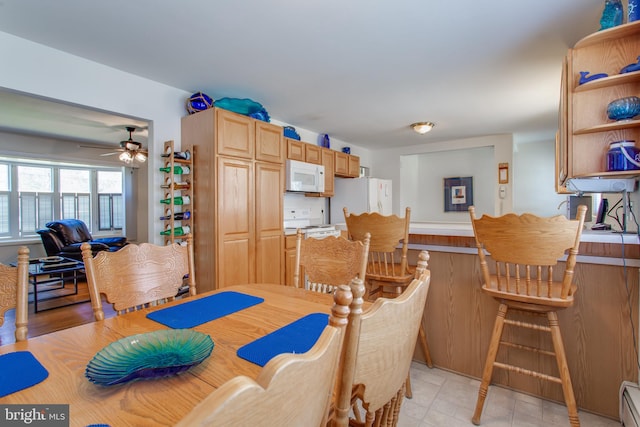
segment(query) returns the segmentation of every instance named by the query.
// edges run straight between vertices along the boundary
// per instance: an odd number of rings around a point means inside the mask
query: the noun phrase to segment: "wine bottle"
[[[160,187],[166,189],[181,190],[186,190],[190,189],[190,184],[187,182],[175,182],[174,181],[173,186],[169,183],[160,185],[162,186]]]
[[[186,205],[190,204],[190,197],[188,196],[178,196],[173,198],[173,204],[176,205]],[[166,198],[168,199],[164,199],[160,200],[161,203],[166,204],[171,204],[171,198]]]
[[[190,173],[190,168],[187,166],[174,165],[173,172],[175,174],[180,174],[185,175]],[[163,167],[158,169],[162,172],[170,173],[171,171],[170,167]]]
[[[190,211],[188,211],[184,212],[174,213],[173,218],[169,215],[160,217],[160,220],[170,220],[172,219],[176,221],[185,220],[186,220],[190,219],[191,213],[190,215]]]
[[[177,227],[173,229],[173,235],[176,236],[182,236],[186,235],[190,233],[190,227],[188,226],[185,226],[181,227]],[[160,234],[163,235],[171,235],[171,229],[166,229],[168,230],[161,231]]]
[[[189,151],[185,151],[183,152],[173,152],[173,156],[174,159],[186,160],[190,160],[191,159],[191,155]],[[162,156],[160,157],[171,157],[172,153],[164,153],[160,155]]]

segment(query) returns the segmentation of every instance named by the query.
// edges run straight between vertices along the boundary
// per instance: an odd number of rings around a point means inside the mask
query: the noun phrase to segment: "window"
[[[122,170],[87,166],[62,166],[45,162],[31,162],[4,158],[0,160],[0,238],[11,239],[32,238],[37,236],[36,231],[45,227],[45,224],[56,219],[76,218],[85,222],[92,233],[96,230],[105,232],[122,230],[124,223],[123,174]]]
[[[116,229],[121,230],[123,226],[124,210],[122,192],[122,173],[110,171],[98,171],[98,192],[99,208],[98,212],[99,218],[99,230],[111,230]]]

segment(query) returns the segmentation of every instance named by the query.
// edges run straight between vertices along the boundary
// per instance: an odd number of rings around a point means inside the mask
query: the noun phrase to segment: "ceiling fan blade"
[[[115,149],[111,146],[105,146],[87,145],[78,145],[78,148],[100,149],[103,150],[112,150]]]
[[[105,153],[99,155],[101,156],[109,156],[119,154],[118,152],[112,152],[110,153]]]

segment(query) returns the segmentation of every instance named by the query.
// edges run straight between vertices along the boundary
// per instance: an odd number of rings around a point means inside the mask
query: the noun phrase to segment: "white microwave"
[[[323,193],[325,180],[324,177],[324,167],[325,166],[292,160],[286,160],[286,190],[294,192],[308,192]]]

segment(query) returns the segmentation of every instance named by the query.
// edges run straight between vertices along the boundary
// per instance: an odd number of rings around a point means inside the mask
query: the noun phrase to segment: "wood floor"
[[[67,283],[63,289],[53,289],[45,292],[39,287],[38,302],[39,313],[34,313],[33,294],[29,293],[28,334],[29,338],[87,323],[94,321],[88,290],[86,282],[79,282],[77,295],[58,296],[62,294],[69,294],[75,291],[73,284]],[[0,345],[11,343],[15,342],[15,312],[11,310],[5,314],[5,321],[0,330]],[[115,312],[111,309],[111,305],[104,303],[103,307],[106,317],[114,316]],[[73,302],[73,305],[62,306]],[[44,301],[43,298],[51,298]],[[50,309],[45,311],[40,310]]]

